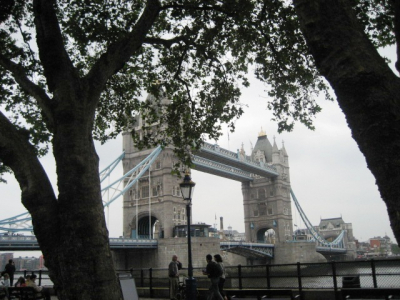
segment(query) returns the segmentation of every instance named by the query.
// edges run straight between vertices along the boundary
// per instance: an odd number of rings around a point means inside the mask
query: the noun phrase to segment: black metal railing
[[[343,287],[384,288],[398,288],[400,280],[400,260],[369,260],[367,261],[354,261],[338,262],[316,263],[306,263],[271,265],[237,266],[225,266],[227,277],[226,275],[225,289],[288,289],[297,290],[300,294],[303,290],[322,289],[330,289],[337,292]],[[154,289],[167,288],[169,283],[166,268],[161,269],[151,268],[146,269],[142,269],[120,270],[119,273],[130,273],[135,280],[137,287],[145,288],[150,290],[150,295],[152,298]],[[208,288],[209,284],[208,278],[201,273],[202,268],[194,268],[194,277],[196,278],[198,288]],[[181,276],[187,276],[185,268],[181,272]]]

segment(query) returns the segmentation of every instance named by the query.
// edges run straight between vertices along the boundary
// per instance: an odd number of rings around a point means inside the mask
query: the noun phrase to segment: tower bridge
[[[199,237],[193,232],[193,266],[202,266],[206,254],[222,251],[232,253],[255,261],[266,262],[271,260],[275,263],[321,261],[326,258],[352,256],[355,251],[351,227],[344,227],[332,234],[324,236],[322,228],[317,229],[308,220],[293,192],[290,181],[289,158],[284,145],[279,149],[274,138],[272,145],[262,129],[250,154],[246,154],[243,148],[235,152],[224,149],[215,144],[204,143],[199,151],[195,152],[192,157],[194,168],[199,171],[241,182],[243,199],[245,232],[245,242],[225,242],[208,234]],[[101,182],[110,174],[115,166],[122,161],[124,176],[115,182],[103,188],[103,192],[113,188],[115,193],[111,198],[104,200],[104,205],[108,206],[119,197],[123,196],[123,236],[117,239],[111,238],[110,243],[117,265],[128,268],[134,265],[138,267],[144,262],[155,267],[165,267],[173,253],[177,253],[181,260],[185,262],[187,242],[185,236],[175,236],[175,228],[187,224],[185,209],[186,205],[182,200],[179,188],[180,179],[171,172],[177,160],[172,146],[141,150],[135,147],[132,137],[128,131],[123,133],[123,142],[124,154],[120,156],[107,168],[101,174]],[[36,249],[37,245],[33,239],[29,240],[0,236],[0,250]],[[16,217],[0,221],[0,230],[12,232],[33,230],[26,223],[28,218],[25,213]],[[301,240],[294,239],[292,212],[292,200],[308,229],[308,238]],[[141,133],[143,120],[139,116],[135,123],[135,131]],[[267,243],[266,234],[274,235],[274,244]],[[16,228],[17,223],[25,223],[23,228]]]

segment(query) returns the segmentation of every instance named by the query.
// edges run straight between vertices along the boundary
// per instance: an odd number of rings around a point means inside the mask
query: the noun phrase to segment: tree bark
[[[327,80],[335,92],[339,104],[345,115],[353,136],[365,158],[368,166],[375,178],[382,198],[386,204],[392,229],[398,243],[400,243],[400,161],[399,157],[400,149],[400,80],[392,71],[369,40],[358,21],[348,1],[344,0],[293,0],[295,8],[301,24],[301,28],[312,55],[320,72]],[[356,199],[362,208],[362,199]]]

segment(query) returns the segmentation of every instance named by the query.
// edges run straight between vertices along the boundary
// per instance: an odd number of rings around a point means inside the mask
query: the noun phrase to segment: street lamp
[[[186,280],[186,289],[187,299],[196,300],[197,298],[197,285],[196,280],[193,276],[192,256],[191,245],[191,202],[194,190],[195,184],[191,179],[189,172],[186,172],[185,176],[183,180],[180,184],[180,188],[184,201],[186,201],[187,223],[188,239],[187,237],[188,243],[188,277]]]

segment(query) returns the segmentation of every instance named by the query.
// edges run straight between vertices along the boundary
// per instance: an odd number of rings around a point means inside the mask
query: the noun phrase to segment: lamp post
[[[186,172],[185,176],[183,180],[180,184],[180,188],[184,201],[186,201],[187,223],[188,239],[187,237],[188,243],[188,277],[186,280],[186,291],[187,299],[193,300],[197,300],[197,285],[196,280],[193,276],[192,256],[191,245],[191,202],[195,184],[191,179],[189,172]]]

